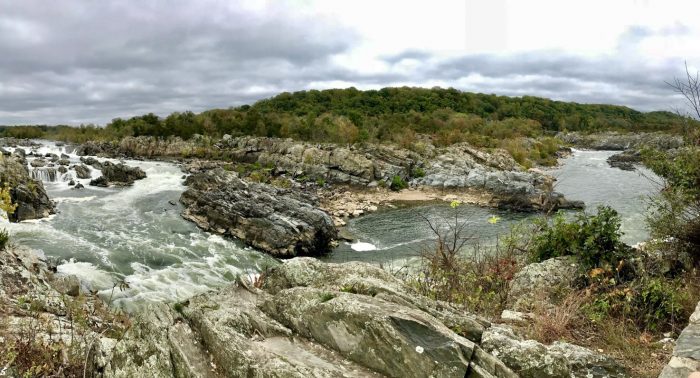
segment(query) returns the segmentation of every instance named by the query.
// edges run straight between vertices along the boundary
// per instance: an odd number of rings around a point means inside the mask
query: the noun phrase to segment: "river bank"
[[[351,222],[371,220],[373,216],[393,211],[389,205],[395,201],[419,203],[425,200],[442,204],[453,199],[487,206],[493,194],[456,188],[415,186],[396,192],[380,187],[345,186],[291,178],[288,184],[272,183],[274,179],[288,178],[289,171],[272,173],[269,182],[249,180],[252,173],[278,169],[262,166],[242,173],[220,161],[208,162],[197,160],[189,176],[204,175],[186,187],[181,167],[167,162],[125,160],[126,166],[139,166],[147,176],[128,187],[90,187],[88,183],[102,173],[92,165],[85,189],[75,190],[64,181],[46,182],[46,191],[57,203],[58,216],[31,224],[8,225],[19,232],[18,242],[31,244],[47,251],[56,251],[59,239],[68,243],[63,264],[56,267],[60,277],[77,273],[83,294],[92,290],[115,306],[135,312],[134,326],[115,343],[105,340],[106,350],[96,355],[110,355],[96,368],[108,376],[151,376],[154,371],[231,374],[239,368],[226,363],[226,359],[254,355],[245,362],[255,370],[275,367],[254,365],[265,359],[290,371],[326,373],[355,372],[392,375],[351,349],[336,349],[353,339],[363,351],[371,341],[360,339],[353,318],[345,315],[349,308],[377,309],[370,321],[406,336],[392,342],[407,345],[406,350],[431,350],[430,357],[454,359],[449,349],[433,350],[411,338],[424,332],[433,337],[455,340],[461,336],[475,345],[463,350],[455,371],[459,375],[487,371],[494,376],[551,374],[545,361],[557,361],[556,373],[571,374],[576,369],[611,369],[609,375],[625,376],[617,363],[595,351],[564,344],[555,346],[533,342],[504,319],[478,320],[484,330],[475,332],[472,323],[457,326],[419,303],[434,303],[414,292],[412,287],[388,277],[375,265],[356,263],[331,264],[296,258],[283,263],[234,241],[205,233],[179,216],[190,207],[177,201],[189,189],[205,190],[215,203],[243,195],[263,196],[266,201],[279,200],[289,203],[285,196],[318,196],[298,199],[295,207],[323,208],[323,203],[342,203],[349,195],[357,211],[367,207],[368,216],[354,216],[345,205],[327,210],[346,212]],[[278,314],[297,309],[321,312],[341,321],[329,328],[291,312],[290,318],[278,318]],[[508,219],[510,211],[490,205],[478,216],[478,222],[487,227],[503,226],[505,222],[492,225],[486,221],[494,216]],[[410,330],[405,332],[404,319],[382,324],[382,307],[410,315]],[[229,317],[239,313],[264,327],[249,335],[246,324],[232,318],[226,325],[218,324],[214,318]],[[296,209],[277,219],[279,227],[291,223],[296,231],[284,234],[305,235],[298,230],[300,216]],[[580,160],[581,166],[599,172],[605,158]],[[502,350],[521,350],[524,345],[532,345],[541,354],[511,355]],[[463,309],[448,310],[439,302],[437,312],[453,311],[461,319],[476,319]],[[284,359],[292,351],[310,356],[315,363]],[[585,192],[585,181],[564,180],[558,175],[559,185],[567,183]],[[265,206],[247,198],[235,201],[261,210]],[[80,157],[62,147],[72,165],[81,163]],[[389,286],[401,301],[395,309],[396,300],[381,294]],[[392,367],[394,355],[389,354],[375,359]],[[240,348],[233,350],[223,347],[234,335]],[[388,218],[400,229],[406,226],[393,212]],[[137,350],[147,350],[145,362],[135,358]],[[375,225],[369,227],[378,233],[393,234]],[[163,363],[163,351],[177,359]],[[281,337],[292,336],[292,343],[281,343]],[[217,368],[204,367],[212,358]],[[566,354],[563,350],[577,350],[577,356]],[[255,227],[275,229],[275,223]],[[426,369],[433,365],[412,366],[412,369]],[[530,292],[534,283],[520,286]],[[573,161],[583,156],[574,151]],[[120,281],[128,285],[115,288]],[[371,344],[380,349],[386,344]],[[407,232],[419,234],[408,226]],[[219,232],[225,235],[230,226]],[[298,321],[311,326],[300,327]],[[211,212],[203,209],[210,220]],[[528,374],[525,366],[533,366]],[[230,298],[246,299],[231,302]],[[171,305],[150,305],[163,302]]]

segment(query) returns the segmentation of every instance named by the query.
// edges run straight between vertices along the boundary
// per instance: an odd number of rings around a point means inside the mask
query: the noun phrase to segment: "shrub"
[[[681,280],[669,280],[662,277],[652,277],[644,276],[625,284],[596,284],[590,287],[590,291],[596,291],[590,302],[584,306],[583,313],[594,322],[600,322],[610,318],[627,319],[632,321],[640,329],[650,331],[661,331],[672,330],[685,322],[692,311],[685,305],[688,288]]]
[[[393,191],[399,191],[408,187],[407,183],[398,175],[393,176],[393,177],[391,181],[390,188]]]
[[[620,239],[622,234],[620,230],[620,217],[614,209],[606,206],[599,206],[596,215],[578,214],[572,222],[567,221],[563,213],[559,212],[550,224],[545,220],[538,221],[539,232],[535,236],[531,250],[531,259],[540,262],[553,257],[568,255],[576,255],[585,268],[592,268],[602,266],[614,266],[629,253],[629,248]]]
[[[419,167],[415,167],[411,172],[411,177],[416,178],[420,178],[425,176],[425,172],[423,168]]]
[[[659,196],[652,200],[651,211],[647,220],[652,237],[669,242],[678,250],[688,252],[697,265],[700,261],[700,146],[692,146],[677,150],[672,156],[664,152],[646,149],[642,153],[644,163],[653,171],[664,179],[664,187]]]
[[[0,250],[4,250],[6,248],[10,238],[9,239],[9,234],[7,230],[6,229],[2,229],[4,230],[0,231]]]

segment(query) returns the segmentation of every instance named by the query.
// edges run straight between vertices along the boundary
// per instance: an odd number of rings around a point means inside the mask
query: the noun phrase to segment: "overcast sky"
[[[462,90],[509,95],[533,95],[580,102],[622,104],[641,110],[668,110],[682,103],[663,82],[681,74],[685,59],[693,70],[700,65],[700,1],[645,0],[520,0],[384,1],[380,0],[286,1],[78,1],[0,0],[0,124],[105,123],[116,117],[128,117],[149,112],[165,115],[173,111],[197,110],[241,105],[285,91],[350,87],[373,89],[389,86],[454,87]]]

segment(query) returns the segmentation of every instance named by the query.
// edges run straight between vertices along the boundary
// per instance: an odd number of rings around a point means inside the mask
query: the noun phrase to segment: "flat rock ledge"
[[[185,206],[183,217],[196,223],[201,229],[238,238],[250,245],[277,257],[287,258],[301,255],[316,256],[330,252],[332,241],[337,237],[337,231],[330,216],[318,208],[318,199],[313,195],[299,190],[278,188],[267,184],[247,182],[239,178],[235,172],[229,172],[219,168],[189,176],[185,183],[190,187],[182,194],[180,200]]]
[[[700,304],[699,302],[694,312],[690,317],[688,326],[682,331],[676,342],[672,357],[669,363],[662,371],[659,378],[684,378],[688,377],[690,373],[700,370]]]

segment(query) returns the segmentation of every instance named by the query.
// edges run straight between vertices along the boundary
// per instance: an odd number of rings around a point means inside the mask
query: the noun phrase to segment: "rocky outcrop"
[[[494,205],[519,210],[550,210],[554,208],[580,208],[582,204],[577,202],[568,202],[558,192],[550,196],[551,178],[539,172],[524,171],[507,152],[500,150],[484,152],[463,143],[444,148],[436,148],[428,143],[423,151],[417,152],[390,145],[369,144],[348,146],[332,144],[320,144],[275,138],[253,137],[227,138],[215,142],[205,137],[194,138],[185,142],[175,137],[165,140],[146,137],[124,138],[120,143],[89,143],[79,153],[92,153],[106,156],[179,157],[195,155],[225,156],[235,163],[248,163],[271,168],[272,174],[308,181],[359,186],[375,186],[381,183],[389,186],[396,175],[412,186],[426,186],[444,189],[459,189],[488,192],[494,196]]]
[[[508,327],[492,324],[443,303],[429,300],[419,295],[394,276],[378,267],[363,263],[327,264],[311,258],[294,258],[265,272],[251,281],[242,277],[237,284],[175,304],[172,309],[163,304],[153,305],[135,320],[132,328],[113,346],[111,358],[105,369],[105,377],[159,377],[182,376],[218,377],[230,376],[278,377],[625,377],[625,371],[609,357],[572,344],[557,342],[548,346],[519,337]]]
[[[608,164],[612,167],[630,171],[635,170],[635,164],[641,163],[642,159],[640,152],[635,150],[627,150],[617,154],[610,156],[607,160]]]
[[[577,147],[598,150],[622,150],[633,149],[637,150],[645,146],[663,150],[675,149],[685,145],[682,136],[669,134],[660,132],[648,133],[625,133],[609,132],[590,134],[585,134],[574,132],[560,133],[556,136],[563,141],[572,144]]]
[[[682,331],[676,342],[672,357],[669,363],[662,371],[659,378],[686,378],[693,372],[700,371],[700,303],[698,303],[694,312],[690,317],[688,326]]]
[[[45,217],[55,213],[55,206],[48,196],[41,181],[32,179],[28,169],[26,160],[22,156],[14,155],[0,159],[0,184],[10,186],[10,195],[13,203],[17,206],[14,212],[10,215],[10,220],[16,222],[33,219],[37,219]],[[52,168],[54,177],[57,173]]]
[[[89,185],[98,186],[102,186],[104,187],[112,185],[121,186],[131,186],[137,180],[147,178],[145,173],[140,167],[133,167],[120,163],[115,164],[108,161],[101,163],[102,169],[101,167],[102,176],[91,181]]]
[[[566,377],[579,378],[627,377],[625,370],[611,358],[582,347],[564,342],[555,342],[548,346],[532,340],[525,340],[515,334],[512,329],[505,326],[493,326],[484,332],[481,345],[485,351],[498,358],[522,378],[562,378]]]
[[[278,188],[267,184],[247,182],[237,177],[236,173],[218,169],[190,176],[185,182],[189,187],[182,195],[180,200],[185,206],[183,217],[194,222],[203,229],[222,234],[237,237],[252,246],[279,257],[292,257],[300,255],[320,255],[330,251],[331,241],[336,237],[336,230],[329,215],[317,208],[318,200],[312,195],[299,190]]]
[[[475,341],[453,332],[443,320],[422,309],[429,301],[415,294],[395,278],[379,268],[366,264],[325,264],[309,258],[297,258],[267,272],[254,285],[246,280],[216,292],[197,296],[175,306],[175,312],[162,305],[156,305],[136,321],[134,326],[114,348],[114,352],[105,372],[105,377],[188,376],[323,377],[517,377],[514,373],[496,358],[483,350]],[[431,312],[438,314],[446,311],[433,302]]]
[[[106,363],[97,351],[103,344],[106,352],[108,345],[116,343],[115,338],[123,331],[124,325],[116,319],[100,299],[82,291],[79,280],[75,277],[56,274],[43,258],[30,250],[18,247],[10,247],[0,252],[0,341],[0,351],[17,357],[3,360],[11,362],[2,366],[0,375],[14,377],[39,375],[72,376],[98,376]],[[34,353],[29,357],[22,353]],[[27,372],[32,365],[35,370]]]

